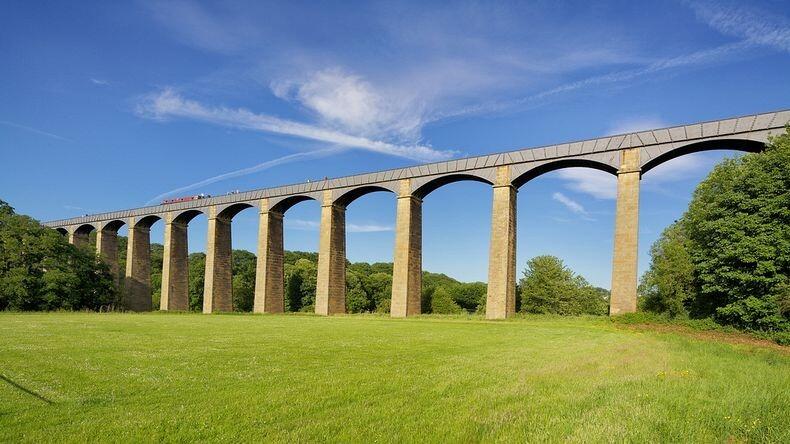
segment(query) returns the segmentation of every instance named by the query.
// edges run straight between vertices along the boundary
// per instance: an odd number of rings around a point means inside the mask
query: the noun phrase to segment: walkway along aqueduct
[[[118,271],[117,231],[125,224],[129,227],[124,293],[125,308],[137,311],[152,310],[149,227],[161,218],[165,224],[161,310],[188,310],[188,265],[187,232],[189,221],[201,212],[209,218],[203,311],[207,313],[232,310],[231,219],[244,208],[254,207],[260,210],[254,312],[280,313],[284,310],[284,279],[283,214],[297,203],[311,198],[321,203],[318,276],[315,312],[324,315],[345,313],[345,209],[356,199],[370,192],[391,192],[397,195],[397,207],[391,316],[402,317],[421,313],[422,199],[434,190],[451,182],[466,180],[485,182],[493,186],[493,201],[486,317],[494,319],[506,318],[515,312],[516,258],[516,194],[520,186],[542,174],[565,167],[592,167],[618,176],[610,309],[612,315],[636,310],[639,197],[641,176],[660,163],[684,154],[711,149],[731,149],[752,152],[762,151],[770,135],[782,132],[790,119],[790,110],[665,128],[372,173],[251,191],[225,196],[93,215],[45,223],[67,235],[72,244],[87,244],[89,232],[96,230],[96,250],[117,275]]]

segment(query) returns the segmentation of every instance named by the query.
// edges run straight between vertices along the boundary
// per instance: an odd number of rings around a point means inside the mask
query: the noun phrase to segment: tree
[[[63,309],[80,310],[84,309],[97,310],[117,303],[117,292],[107,266],[91,251],[70,245],[62,235],[52,229],[43,227],[32,218],[16,214],[11,206],[0,199],[0,310],[52,310]]]
[[[571,271],[558,257],[547,255],[535,257],[528,262],[519,285],[519,293],[521,300],[521,311],[529,313],[548,313],[564,315],[595,314],[606,314],[607,305],[605,296],[599,291],[590,286],[585,279]]]
[[[651,247],[651,264],[649,269],[642,277],[640,288],[640,304],[642,309],[649,311],[668,314],[672,317],[681,316],[688,316],[689,310],[693,303],[695,294],[693,282],[694,276],[694,269],[689,252],[688,241],[682,223],[674,223],[665,229],[660,237]]]
[[[431,312],[437,314],[459,314],[465,311],[452,299],[452,298],[447,290],[443,287],[436,288],[431,296]]]
[[[682,222],[689,241],[689,253],[694,269],[694,284],[696,293],[691,310],[696,317],[714,316],[718,321],[744,328],[764,330],[786,330],[790,328],[789,314],[781,309],[787,296],[786,288],[790,279],[790,180],[790,135],[787,130],[784,135],[774,138],[763,153],[749,154],[720,163],[697,188]]]
[[[244,250],[233,250],[232,254],[233,282],[232,280],[233,302],[233,307],[234,311],[248,312],[253,310],[254,299],[256,268],[256,256],[251,252]]]
[[[188,257],[189,289],[189,309],[193,311],[202,311],[203,306],[203,302],[205,275],[205,262],[206,256],[204,252],[190,253]]]

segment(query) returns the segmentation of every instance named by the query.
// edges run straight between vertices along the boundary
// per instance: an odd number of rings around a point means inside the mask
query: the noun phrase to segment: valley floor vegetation
[[[209,315],[182,313],[4,313],[0,315],[0,442],[244,442],[257,441],[292,442],[480,442],[789,442],[788,409],[790,402],[790,355],[783,348],[695,339],[683,333],[624,328],[604,317],[564,317],[553,315],[524,315],[508,321],[486,321],[474,315],[427,316],[407,319],[370,315],[323,317],[311,315]]]

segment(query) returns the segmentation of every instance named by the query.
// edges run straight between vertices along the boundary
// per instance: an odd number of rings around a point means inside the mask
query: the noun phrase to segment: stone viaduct
[[[420,314],[422,238],[422,199],[445,184],[466,180],[483,182],[493,186],[493,200],[486,316],[492,319],[506,318],[515,312],[516,258],[516,193],[523,184],[545,173],[566,167],[588,167],[611,173],[618,178],[610,309],[612,315],[636,310],[639,198],[641,177],[657,165],[684,154],[713,149],[729,149],[753,152],[762,150],[770,135],[782,132],[790,119],[788,110],[612,136],[371,173],[250,191],[231,195],[85,216],[45,223],[68,237],[72,244],[87,244],[89,232],[96,230],[96,251],[118,276],[117,231],[125,224],[129,229],[124,291],[125,308],[137,311],[152,310],[150,275],[150,226],[160,220],[164,221],[164,257],[160,310],[188,310],[187,230],[190,220],[202,212],[208,219],[203,312],[207,313],[232,310],[231,231],[233,216],[250,206],[260,210],[254,312],[278,313],[284,311],[284,275],[283,218],[288,209],[300,202],[311,199],[321,202],[318,276],[315,312],[324,315],[345,313],[345,209],[357,199],[371,192],[391,192],[397,196],[397,206],[391,312],[393,318]]]

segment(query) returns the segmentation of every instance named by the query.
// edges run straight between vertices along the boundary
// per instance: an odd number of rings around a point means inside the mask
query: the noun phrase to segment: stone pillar
[[[107,229],[97,230],[96,241],[96,247],[97,253],[100,257],[108,266],[114,281],[117,289],[120,285],[120,276],[118,260],[118,247],[117,232]]]
[[[78,233],[76,228],[73,231],[69,232],[68,239],[69,243],[78,247],[82,248],[89,244],[89,233]]]
[[[173,221],[173,213],[168,213],[164,231],[164,247],[160,310],[171,311],[189,311],[188,230],[187,223]]]
[[[486,312],[486,319],[503,319],[511,316],[515,313],[516,261],[516,188],[511,184],[509,166],[499,166],[497,170],[497,179],[493,189],[493,200],[488,277]]]
[[[124,286],[125,295],[124,304],[125,308],[132,311],[149,311],[152,307],[152,301],[150,279],[150,227],[137,225],[133,217],[129,222],[126,271]]]
[[[322,203],[319,246],[318,269],[315,310],[315,314],[327,315],[345,313],[345,207],[334,203],[332,199],[331,190],[325,190]]]
[[[284,313],[284,256],[283,233],[283,213],[269,210],[267,198],[260,201],[260,212],[257,252],[255,293],[253,313]]]
[[[211,206],[208,219],[208,236],[206,248],[206,254],[204,296],[203,312],[208,313],[226,311],[232,311],[232,256],[231,219],[223,217],[217,217],[216,208]]]
[[[610,304],[610,315],[635,312],[637,295],[638,237],[639,198],[640,186],[640,152],[638,148],[623,150],[621,154],[621,164],[618,174],[618,184],[614,241],[614,250],[612,270],[612,280]]]
[[[421,314],[421,294],[422,272],[421,266],[422,248],[422,227],[421,212],[422,200],[411,194],[410,179],[401,180],[397,201],[395,242],[391,307],[391,317],[403,317]]]

